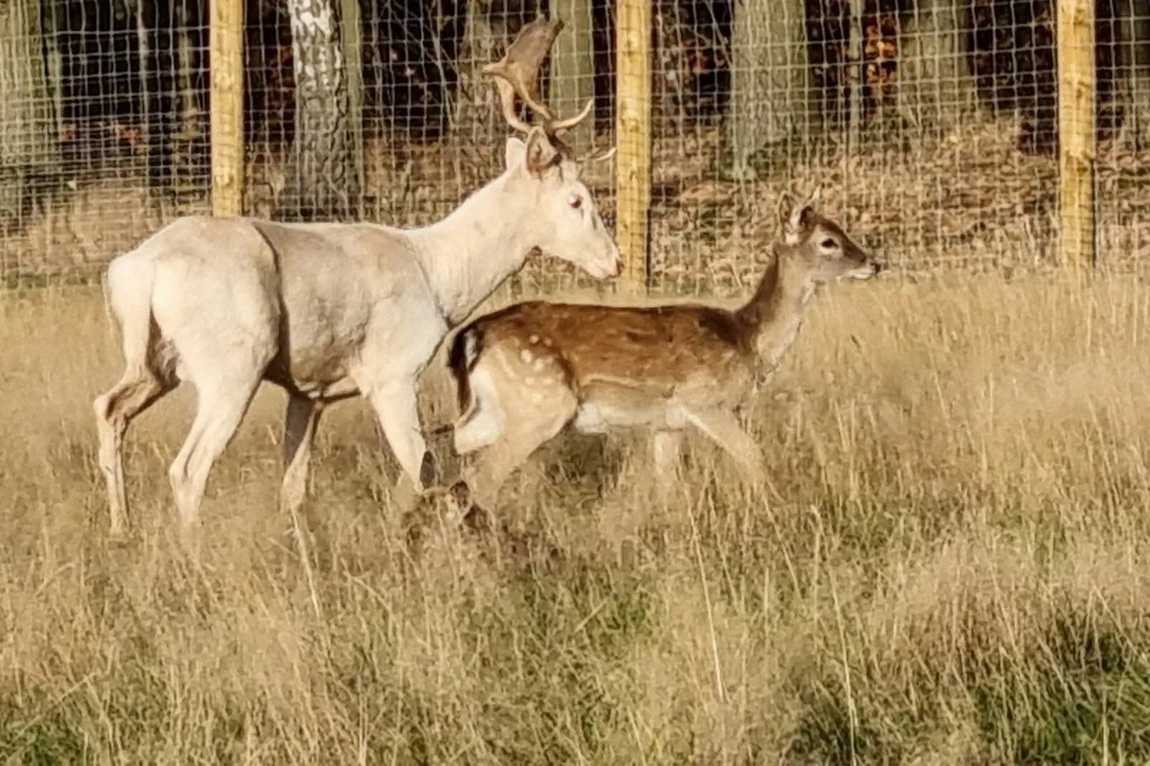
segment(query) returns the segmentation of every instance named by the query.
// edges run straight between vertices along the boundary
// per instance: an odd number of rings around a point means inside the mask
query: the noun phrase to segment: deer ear
[[[811,203],[809,200],[794,205],[784,227],[784,238],[787,244],[796,245],[800,242],[809,229],[813,210]]]
[[[559,153],[553,145],[544,130],[539,126],[532,128],[527,138],[524,161],[524,167],[531,174],[540,178],[553,164]]]
[[[776,214],[779,222],[785,229],[789,224],[792,211],[796,202],[794,195],[789,191],[784,190],[780,195],[777,203]]]
[[[514,169],[520,166],[523,162],[526,148],[524,142],[516,137],[512,136],[507,139],[505,146],[505,165],[508,170]]]

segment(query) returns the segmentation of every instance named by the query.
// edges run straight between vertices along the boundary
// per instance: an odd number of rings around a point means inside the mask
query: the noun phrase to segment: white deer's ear
[[[526,150],[526,146],[522,140],[517,137],[512,136],[507,139],[505,147],[505,167],[509,170],[516,168],[522,165]]]

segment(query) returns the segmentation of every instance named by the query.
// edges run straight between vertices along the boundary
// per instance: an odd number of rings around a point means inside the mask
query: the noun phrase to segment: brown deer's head
[[[783,240],[785,251],[789,251],[790,256],[801,261],[813,284],[821,284],[840,279],[868,279],[878,274],[883,268],[882,263],[855,243],[839,225],[815,211],[820,197],[817,187],[808,197],[792,206],[783,223]]]

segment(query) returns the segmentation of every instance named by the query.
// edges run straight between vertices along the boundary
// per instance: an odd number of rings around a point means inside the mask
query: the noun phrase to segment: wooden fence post
[[[619,0],[616,13],[617,98],[616,115],[616,188],[617,216],[616,237],[624,264],[623,285],[635,291],[645,291],[648,286],[649,213],[651,190],[651,72],[650,68],[651,14],[651,0]]]
[[[243,123],[244,70],[243,49],[244,0],[211,0],[210,14],[211,160],[212,187],[211,192],[212,211],[215,216],[236,216],[243,214],[244,170],[244,157],[245,153]]]
[[[1059,172],[1059,254],[1063,266],[1083,270],[1089,269],[1096,263],[1094,170],[1095,150],[1095,77],[1094,0],[1058,0],[1057,26]]]

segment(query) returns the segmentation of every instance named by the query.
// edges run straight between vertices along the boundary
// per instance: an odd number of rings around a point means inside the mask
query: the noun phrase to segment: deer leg
[[[310,459],[316,431],[323,406],[320,402],[304,397],[289,395],[286,411],[282,446],[283,450],[284,473],[281,486],[280,497],[281,508],[294,514],[302,505],[306,496]]]
[[[318,617],[321,613],[319,598],[307,543],[299,517],[298,512],[306,497],[309,462],[319,419],[324,405],[318,401],[289,394],[285,417],[283,440],[283,457],[285,469],[282,481],[280,495],[281,512],[285,511],[290,518],[308,585],[314,611]]]
[[[513,471],[526,461],[535,450],[558,434],[576,413],[577,401],[573,393],[563,387],[558,397],[531,393],[523,398],[538,397],[535,401],[524,402],[515,414],[508,417],[503,434],[492,444],[479,452],[474,462],[464,473],[464,479],[477,505],[486,510],[494,509],[500,488]]]
[[[98,454],[98,463],[106,481],[110,515],[110,531],[113,536],[120,536],[125,530],[128,510],[125,483],[123,455],[123,438],[131,421],[175,386],[161,381],[146,368],[140,367],[126,370],[121,379],[112,389],[96,398],[93,405],[96,418],[99,443]]]
[[[463,455],[475,451],[492,444],[501,436],[506,415],[503,410],[499,399],[497,385],[485,365],[481,364],[471,373],[470,380],[472,399],[466,412],[462,414],[456,422],[453,429],[453,441],[456,454]]]
[[[752,482],[761,481],[763,474],[763,459],[761,451],[756,443],[740,426],[737,420],[731,413],[720,410],[712,410],[696,411],[688,410],[685,415],[689,421],[726,451],[735,461],[746,478]]]
[[[215,382],[200,389],[197,413],[185,442],[170,467],[169,476],[180,519],[182,535],[192,531],[197,521],[207,479],[214,464],[233,437],[254,395],[260,380],[258,375],[244,382]]]
[[[417,395],[413,380],[369,389],[368,398],[376,412],[385,437],[402,469],[402,473],[397,482],[393,497],[397,505],[403,510],[408,510],[415,505],[417,497],[434,478],[434,462],[427,451],[419,419]]]
[[[682,431],[660,430],[653,434],[650,445],[654,468],[654,489],[657,499],[664,502],[671,498],[680,475],[683,439]]]
[[[683,434],[679,431],[661,430],[654,433],[651,443],[652,453],[656,476],[659,480],[659,487],[666,487],[665,481],[677,479],[682,452]]]

